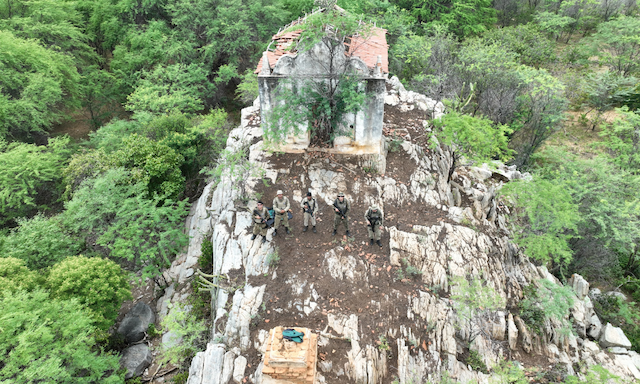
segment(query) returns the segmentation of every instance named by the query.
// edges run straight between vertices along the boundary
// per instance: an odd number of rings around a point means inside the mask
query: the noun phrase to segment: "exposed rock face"
[[[122,335],[123,335],[127,343],[131,343],[139,341],[143,339],[150,324],[155,323],[155,315],[150,307],[146,304],[142,302],[138,302],[125,316],[125,317],[118,328],[117,332]]]
[[[606,340],[616,347],[629,348],[617,331],[602,329],[591,302],[588,282],[575,274],[570,283],[577,292],[569,319],[578,331],[578,335],[565,338],[560,335],[561,324],[547,320],[541,335],[533,332],[524,321],[506,309],[515,307],[522,297],[524,287],[544,278],[558,285],[558,280],[543,267],[534,267],[510,240],[505,217],[509,209],[497,201],[496,190],[507,180],[529,177],[514,168],[495,163],[471,169],[458,168],[449,180],[451,154],[445,149],[428,150],[409,141],[401,142],[402,153],[415,169],[402,183],[388,174],[353,179],[349,164],[334,164],[331,159],[315,160],[302,156],[306,172],[292,175],[289,169],[275,169],[262,147],[261,130],[249,122],[257,120],[258,108],[243,109],[241,125],[230,133],[226,146],[230,151],[249,145],[249,160],[266,170],[266,175],[274,184],[282,175],[299,180],[302,187],[291,192],[290,198],[299,203],[304,189],[311,191],[320,203],[331,204],[337,192],[344,191],[349,199],[365,205],[396,206],[413,204],[428,207],[438,213],[439,221],[426,225],[414,225],[410,228],[391,225],[388,229],[389,260],[384,260],[388,268],[413,267],[420,272],[421,286],[409,293],[390,287],[385,291],[378,291],[377,276],[381,268],[339,241],[317,254],[322,259],[317,266],[324,279],[350,287],[353,292],[369,287],[371,295],[364,304],[373,312],[389,307],[388,319],[373,329],[365,328],[368,314],[336,306],[327,311],[327,297],[305,271],[283,275],[280,269],[269,268],[269,259],[275,250],[270,229],[266,243],[250,240],[251,218],[245,206],[237,206],[239,194],[226,175],[215,188],[208,186],[198,203],[194,205],[189,223],[194,243],[167,274],[171,282],[185,281],[192,273],[203,236],[212,236],[214,275],[240,274],[235,287],[224,286],[213,293],[213,335],[206,351],[197,353],[190,370],[189,384],[246,382],[267,384],[271,379],[262,373],[262,365],[249,367],[246,362],[258,353],[265,354],[266,331],[252,329],[252,322],[264,309],[298,319],[318,317],[319,346],[329,348],[340,341],[344,352],[342,356],[329,356],[320,363],[316,383],[331,382],[331,377],[366,384],[390,383],[396,375],[400,383],[438,381],[445,372],[456,382],[489,382],[490,376],[472,370],[457,358],[469,349],[479,352],[489,368],[506,357],[517,358],[521,352],[547,356],[551,362],[563,364],[570,373],[574,364],[581,361],[589,365],[599,364],[619,375],[635,377],[640,359],[637,355],[620,353],[610,356],[587,338]],[[478,323],[462,321],[450,296],[450,279],[456,276],[482,280],[508,304]],[[398,82],[385,99],[387,105],[396,104],[406,110],[426,108],[440,114],[439,107],[419,95],[406,91]],[[180,299],[184,293],[178,283],[167,288],[157,310],[162,314],[167,313],[169,303]],[[276,295],[264,281],[271,281],[293,298],[289,303],[272,305],[270,301]],[[388,346],[371,340],[371,333],[386,339]],[[252,190],[260,180],[247,180],[247,189]],[[191,225],[196,222],[205,229],[197,230]]]
[[[123,350],[120,360],[120,365],[128,371],[125,376],[125,380],[142,375],[143,371],[153,362],[153,357],[149,347],[145,344],[137,344]]]
[[[600,338],[600,345],[603,347],[616,347],[631,348],[631,343],[620,328],[612,326],[610,323],[607,323],[603,329]]]

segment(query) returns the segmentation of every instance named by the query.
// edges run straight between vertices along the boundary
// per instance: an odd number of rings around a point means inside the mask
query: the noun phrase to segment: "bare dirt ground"
[[[302,214],[291,198],[291,190],[302,189],[300,174],[306,174],[304,157],[298,154],[283,154],[272,157],[275,169],[289,169],[289,175],[280,174],[277,183],[259,190],[269,207],[277,189],[283,189],[293,204],[292,234],[286,236],[282,230],[274,240],[280,258],[275,269],[277,278],[273,279],[273,268],[268,275],[248,279],[251,286],[266,284],[263,311],[252,321],[252,339],[261,329],[268,330],[278,325],[307,327],[316,331],[324,330],[327,324],[327,313],[358,314],[361,338],[360,345],[377,344],[381,350],[388,348],[390,374],[387,378],[390,383],[395,373],[393,363],[397,355],[395,340],[384,340],[385,331],[403,324],[409,327],[416,325],[407,319],[407,300],[393,300],[397,293],[401,298],[417,294],[417,290],[430,290],[421,281],[420,277],[410,278],[401,268],[390,265],[389,256],[390,252],[388,234],[383,232],[382,247],[368,244],[367,228],[364,223],[364,213],[368,207],[358,202],[351,202],[350,225],[351,236],[347,237],[341,227],[336,236],[332,235],[334,213],[331,207],[321,204],[317,228],[318,233],[302,232]],[[443,221],[448,222],[442,211],[430,206],[408,202],[400,206],[384,205],[385,227],[394,226],[403,231],[411,231],[413,224],[435,225]],[[395,108],[386,107],[384,132],[388,139],[408,139],[424,146],[428,138],[422,123],[426,117],[424,112],[417,111],[401,112]],[[361,260],[369,271],[369,283],[357,286],[350,282],[326,277],[325,253],[337,246],[342,246],[347,254]],[[299,314],[295,307],[289,310],[291,304],[301,299],[293,294],[289,284],[283,283],[290,279],[306,280],[319,293],[318,308],[307,316]],[[366,172],[357,166],[357,159],[353,156],[333,155],[319,152],[312,154],[318,159],[326,158],[339,165],[333,171],[345,172],[349,191],[355,181],[380,176]],[[400,147],[387,156],[387,176],[394,178],[398,183],[407,184],[416,167]],[[335,367],[343,367],[347,360],[347,351],[351,349],[350,341],[333,339],[326,347],[319,347],[319,360],[330,359]],[[324,374],[328,383],[342,384],[351,382],[344,376],[337,376],[332,372]],[[261,355],[256,351],[249,362],[254,368],[260,361]],[[419,348],[426,350],[428,342],[411,347],[416,353]],[[380,302],[380,308],[374,308],[372,301]],[[276,308],[285,309],[279,313]]]

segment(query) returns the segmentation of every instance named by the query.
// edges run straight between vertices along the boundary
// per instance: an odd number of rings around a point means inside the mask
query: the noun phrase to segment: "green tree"
[[[172,258],[188,241],[182,230],[183,220],[187,213],[187,201],[173,202],[167,199],[163,200],[157,196],[149,196],[146,183],[131,184],[131,173],[121,168],[113,168],[96,178],[85,180],[66,205],[66,210],[63,215],[65,225],[77,236],[84,238],[90,247],[109,256],[132,262],[136,269],[141,269],[144,277],[156,277],[161,269],[169,266]]]
[[[62,170],[65,166],[70,152],[68,148],[69,137],[51,139],[48,146],[41,146],[16,142],[11,144],[0,141],[0,191],[0,224],[6,224],[16,218],[32,214],[38,209],[44,210],[49,209],[57,202],[60,196],[61,188],[60,184]]]
[[[481,37],[486,44],[497,44],[505,48],[510,51],[518,54],[517,61],[526,65],[538,68],[556,60],[555,47],[555,43],[546,37],[534,23],[529,24],[490,30]]]
[[[78,84],[80,79],[72,58],[53,49],[44,48],[35,40],[19,38],[9,31],[0,31],[0,85],[0,139],[27,137],[34,133],[41,133],[47,131],[53,123],[59,120],[63,108],[75,106]]]
[[[323,12],[317,12],[307,17],[304,22],[293,27],[303,29],[294,49],[301,54],[306,54],[324,74],[318,77],[291,77],[287,80],[280,81],[276,90],[276,105],[270,112],[265,129],[265,138],[268,142],[278,145],[291,133],[295,135],[306,128],[311,132],[313,140],[322,143],[330,143],[336,136],[351,135],[352,129],[346,126],[345,121],[347,114],[356,112],[361,109],[367,97],[364,85],[351,66],[351,62],[346,56],[344,43],[353,36],[357,34],[366,41],[371,33],[369,26],[360,22],[358,18],[335,9],[328,9]],[[307,127],[300,127],[301,115],[306,121]],[[319,56],[312,52],[313,48],[324,52]],[[328,58],[325,63],[324,57]]]
[[[434,145],[438,142],[451,147],[453,160],[449,172],[449,179],[463,156],[470,161],[484,162],[489,161],[495,157],[506,160],[512,152],[507,147],[507,135],[509,131],[507,127],[502,125],[495,126],[490,120],[461,114],[457,112],[451,112],[432,122],[437,130],[432,137],[432,140],[437,138]]]
[[[616,110],[621,115],[610,125],[603,125],[601,134],[604,138],[604,146],[611,152],[613,161],[617,165],[635,175],[640,175],[640,114],[632,112],[626,106]]]
[[[47,218],[39,214],[29,219],[17,219],[18,226],[11,231],[0,246],[1,257],[11,257],[23,260],[28,268],[32,270],[44,269],[68,257],[77,255],[83,248],[82,243],[72,236],[62,223],[59,216]]]
[[[549,180],[538,177],[534,177],[531,181],[524,180],[514,181],[507,184],[502,188],[501,193],[513,200],[515,210],[513,210],[515,227],[514,240],[519,246],[523,247],[527,255],[540,263],[547,264],[553,262],[558,269],[566,266],[572,259],[572,252],[568,241],[575,235],[580,218],[577,206],[574,202],[566,184],[561,181]]]
[[[588,39],[589,44],[596,52],[600,63],[607,66],[612,70],[623,76],[627,76],[637,74],[640,70],[640,19],[632,16],[622,16],[614,20],[599,24],[597,28],[597,32]]]
[[[143,71],[141,80],[133,93],[128,96],[127,109],[136,112],[149,112],[153,114],[167,114],[172,112],[195,113],[204,109],[203,100],[207,90],[207,72],[201,65],[195,64],[184,65],[179,64],[164,66],[158,65],[150,72]]]
[[[111,260],[98,257],[87,258],[81,255],[67,258],[55,265],[49,270],[45,285],[50,292],[51,297],[63,300],[75,298],[81,304],[88,308],[96,326],[101,329],[106,330],[113,325],[123,302],[131,297],[131,290],[126,276],[120,266]]]
[[[0,330],[0,359],[3,363],[0,369],[0,380],[10,383],[23,384],[36,382],[69,384],[98,382],[108,384],[122,383],[124,379],[119,367],[118,356],[96,352],[92,321],[81,304],[74,300],[51,299],[45,291],[37,290],[31,293],[21,292],[4,294],[0,298]]]
[[[147,186],[150,197],[157,194],[162,197],[177,198],[184,190],[184,179],[179,168],[184,162],[184,157],[168,146],[148,139],[135,133],[123,139],[123,147],[112,153],[108,162],[114,167],[123,167],[130,170],[129,174],[132,178],[132,183],[140,182]]]

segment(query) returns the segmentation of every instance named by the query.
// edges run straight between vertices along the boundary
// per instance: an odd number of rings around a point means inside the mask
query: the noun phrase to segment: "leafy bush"
[[[531,181],[523,180],[507,183],[500,192],[515,201],[514,215],[516,220],[515,242],[525,249],[525,253],[530,257],[544,264],[552,262],[561,265],[567,265],[572,259],[572,252],[568,242],[572,234],[576,232],[579,218],[578,207],[574,202],[566,184],[560,180],[548,180],[535,176]]]
[[[0,140],[0,190],[0,226],[15,218],[31,214],[37,209],[47,209],[59,200],[61,189],[60,183],[62,171],[69,155],[67,147],[70,138],[66,137],[51,140],[48,146],[39,146],[31,144],[19,143],[8,144]]]
[[[206,327],[203,322],[190,315],[190,311],[183,306],[177,305],[171,309],[168,315],[164,317],[161,324],[164,332],[170,332],[172,336],[171,342],[167,343],[163,343],[163,348],[160,359],[163,363],[170,363],[177,366],[180,366],[193,356],[199,350],[206,344]]]
[[[522,319],[537,332],[542,332],[538,329],[543,327],[545,319],[550,319],[555,321],[561,328],[557,330],[561,336],[567,336],[572,332],[572,328],[567,318],[574,302],[575,294],[571,287],[558,285],[546,279],[542,279],[538,281],[536,290],[529,290],[527,295],[519,304]]]
[[[187,213],[187,201],[173,202],[169,200],[162,201],[159,197],[148,199],[147,186],[141,183],[131,185],[129,172],[122,169],[111,169],[102,176],[95,179],[86,180],[67,204],[63,216],[64,224],[77,235],[83,237],[99,251],[114,257],[130,261],[137,268],[142,268],[143,277],[156,277],[161,269],[170,265],[170,259],[189,241],[182,230],[183,220]]]
[[[62,223],[60,215],[48,219],[42,215],[37,215],[30,219],[19,219],[17,228],[13,229],[0,246],[1,257],[14,257],[23,260],[29,269],[34,270],[45,268],[51,266],[69,256],[74,256],[82,250],[82,243],[72,236]]]
[[[49,297],[47,293],[39,289],[30,293],[20,292],[13,294],[6,294],[0,297],[0,311],[3,315],[0,319],[0,359],[3,363],[0,369],[0,380],[16,384],[42,382],[67,384],[90,383],[118,384],[125,381],[120,369],[118,356],[107,354],[100,354],[94,351],[95,341],[92,336],[93,331],[92,320],[78,300],[62,300]]]
[[[0,296],[6,291],[14,292],[22,290],[23,291],[30,291],[37,287],[39,283],[39,275],[26,267],[24,261],[20,259],[10,257],[0,258]]]
[[[480,371],[484,373],[488,373],[488,369],[481,356],[476,350],[469,350],[469,355],[466,357],[465,362],[467,365],[471,366],[472,369],[476,371]]]
[[[257,75],[253,73],[253,68],[249,68],[242,76],[241,81],[236,90],[236,99],[247,105],[251,104],[258,96],[259,91]]]
[[[110,260],[97,257],[89,258],[82,256],[68,258],[52,267],[46,279],[46,286],[54,298],[66,299],[75,298],[90,310],[96,326],[106,330],[113,324],[124,301],[131,298],[131,290],[126,277],[119,265]]]

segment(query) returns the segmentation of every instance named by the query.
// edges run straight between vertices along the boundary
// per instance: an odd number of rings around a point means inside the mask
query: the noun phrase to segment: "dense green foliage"
[[[131,298],[131,292],[127,278],[118,264],[110,260],[96,257],[88,258],[82,256],[68,257],[51,268],[48,274],[45,285],[48,289],[52,297],[64,300],[75,298],[89,310],[96,326],[106,329],[113,324],[123,301]]]
[[[561,336],[566,337],[572,332],[572,327],[568,319],[570,310],[574,302],[575,294],[570,287],[559,285],[547,279],[542,279],[535,283],[535,287],[531,287],[525,298],[519,304],[520,314],[523,320],[536,332],[541,334],[545,328],[545,321],[553,321]]]
[[[43,210],[49,205],[55,203],[59,197],[60,193],[58,184],[62,176],[62,171],[68,159],[69,151],[67,147],[69,139],[53,139],[47,147],[16,142],[8,144],[4,141],[0,141],[0,191],[0,225],[5,225],[13,219],[31,214],[38,209]]]
[[[52,382],[61,383],[122,383],[123,378],[119,373],[118,357],[107,354],[99,354],[94,350],[95,342],[92,335],[93,328],[91,319],[77,299],[63,300],[50,298],[47,293],[40,289],[29,293],[23,291],[0,296],[0,329],[0,359],[3,363],[0,369],[0,379],[12,383]]]

